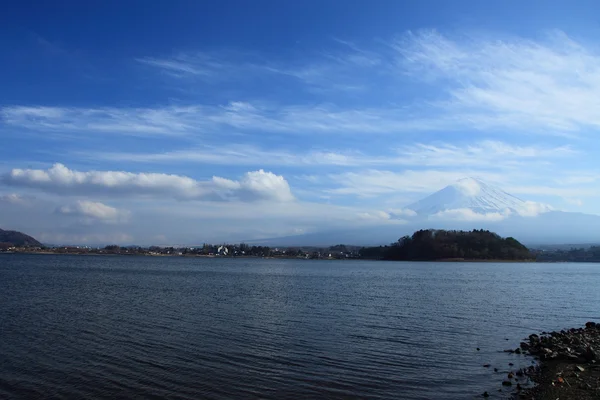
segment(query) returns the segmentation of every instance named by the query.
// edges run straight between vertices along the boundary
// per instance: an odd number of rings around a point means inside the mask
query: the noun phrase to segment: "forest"
[[[523,244],[511,237],[503,238],[497,234],[486,230],[461,231],[445,230],[419,230],[411,236],[404,236],[394,243],[387,246],[371,247],[365,247],[360,250],[360,258],[390,260],[431,261],[438,260],[528,260],[536,258]]]

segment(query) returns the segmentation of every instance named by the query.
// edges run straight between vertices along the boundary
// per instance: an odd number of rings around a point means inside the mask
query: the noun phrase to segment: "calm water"
[[[470,399],[488,390],[497,398],[507,394],[496,392],[510,361],[517,366],[531,364],[525,357],[503,353],[501,349],[517,347],[521,338],[533,332],[581,325],[588,320],[600,320],[600,264],[495,264],[354,262],[239,259],[208,259],[0,255],[0,398],[168,398],[173,399],[316,398]],[[501,369],[498,374],[481,366],[486,362]]]

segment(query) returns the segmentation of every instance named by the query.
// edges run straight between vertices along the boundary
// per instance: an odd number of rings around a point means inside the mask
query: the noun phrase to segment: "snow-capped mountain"
[[[469,177],[470,178],[464,178],[406,207],[407,208],[414,211],[420,216],[432,216],[449,210],[468,209],[478,214],[499,213],[513,213],[521,215],[530,210],[531,206],[531,202],[524,201],[498,188],[492,186],[478,179]]]
[[[513,236],[527,245],[542,244],[583,243],[600,242],[600,216],[579,213],[556,211],[547,205],[520,199],[502,190],[475,178],[464,178],[402,209],[403,213],[398,215],[399,222],[395,224],[385,223],[348,229],[315,232],[302,235],[256,241],[265,244],[283,246],[313,246],[332,245],[341,243],[355,245],[377,245],[388,244],[397,240],[400,236],[408,235],[419,229],[455,229],[460,230],[489,229],[503,236]]]

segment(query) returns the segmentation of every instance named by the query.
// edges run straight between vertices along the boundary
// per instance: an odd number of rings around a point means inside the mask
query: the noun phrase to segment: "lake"
[[[497,392],[511,361],[516,367],[532,365],[530,358],[505,353],[501,350],[515,347],[530,333],[582,325],[589,320],[600,321],[600,264],[482,263],[431,263],[151,257],[23,255],[0,255],[0,398],[17,399],[48,398],[290,399],[305,398],[447,399],[480,398],[482,391],[489,391],[493,398],[506,398],[508,392]],[[487,362],[500,369],[482,368]]]

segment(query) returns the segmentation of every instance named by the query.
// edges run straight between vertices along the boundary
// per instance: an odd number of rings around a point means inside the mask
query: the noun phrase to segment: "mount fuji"
[[[421,200],[405,207],[413,211],[419,216],[428,216],[443,215],[455,210],[469,210],[473,213],[483,215],[493,213],[508,214],[529,215],[537,210],[542,211],[550,211],[551,207],[537,203],[522,200],[498,188],[492,186],[478,179],[469,177],[464,178]]]
[[[398,213],[390,213],[390,223],[353,229],[323,231],[274,239],[253,241],[271,245],[284,246],[323,246],[343,243],[350,245],[377,245],[388,244],[419,229],[450,229],[457,230],[488,229],[504,236],[512,236],[528,245],[600,242],[600,216],[578,213],[558,211],[548,205],[520,199],[496,187],[476,178],[469,177],[461,179],[430,195],[405,207]]]

